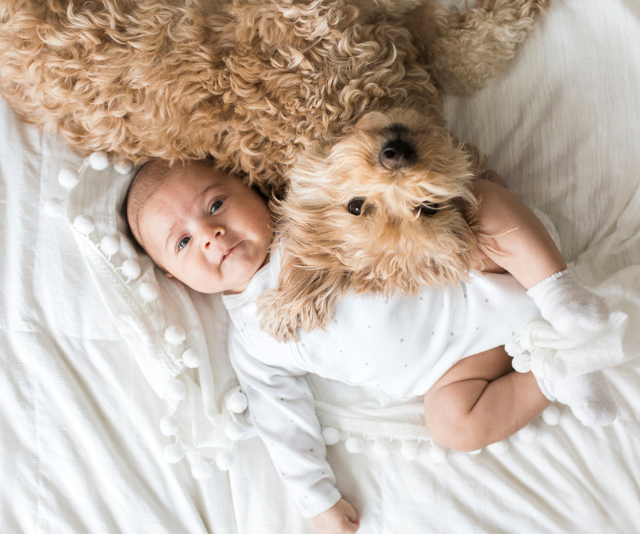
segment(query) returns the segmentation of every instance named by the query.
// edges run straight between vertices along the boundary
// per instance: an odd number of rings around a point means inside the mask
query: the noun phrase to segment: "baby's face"
[[[246,288],[252,277],[267,260],[272,237],[271,218],[265,201],[259,194],[242,183],[239,179],[229,176],[202,163],[197,162],[172,170],[172,176],[149,198],[140,215],[139,224],[141,244],[154,261],[171,275],[195,290],[203,293],[240,292]]]

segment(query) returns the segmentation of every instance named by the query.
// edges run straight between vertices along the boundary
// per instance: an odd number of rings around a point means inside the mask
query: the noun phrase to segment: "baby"
[[[480,229],[496,238],[483,263],[515,274],[489,272],[472,274],[470,281],[444,291],[426,287],[415,297],[345,296],[336,307],[334,318],[327,329],[300,333],[298,342],[280,344],[261,330],[255,300],[278,283],[280,256],[274,241],[272,218],[265,198],[242,182],[215,169],[208,160],[171,165],[156,159],[142,166],[134,178],[127,197],[127,217],[133,236],[160,268],[196,291],[220,294],[232,320],[229,335],[230,358],[249,401],[253,423],[268,449],[275,466],[318,533],[357,532],[360,517],[337,490],[335,477],[325,457],[326,451],[311,394],[303,375],[309,372],[355,385],[376,386],[401,399],[424,395],[425,421],[434,440],[446,447],[472,452],[513,434],[531,422],[553,399],[567,404],[584,424],[608,424],[616,416],[616,408],[599,373],[555,381],[538,380],[530,373],[515,373],[503,346],[540,313],[534,302],[548,311],[544,318],[565,328],[567,312],[584,330],[597,330],[609,318],[606,304],[573,279],[560,253],[539,220],[504,188],[484,179],[478,185]]]

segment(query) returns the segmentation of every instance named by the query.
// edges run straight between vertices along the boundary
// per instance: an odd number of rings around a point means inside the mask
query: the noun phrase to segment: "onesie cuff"
[[[315,503],[310,506],[304,508],[302,512],[305,517],[311,518],[329,509],[333,506],[342,498],[340,493],[337,488],[333,488],[333,490],[325,497],[321,500]]]

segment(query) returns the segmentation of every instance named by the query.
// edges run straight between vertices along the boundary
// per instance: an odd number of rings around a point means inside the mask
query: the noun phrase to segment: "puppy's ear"
[[[331,319],[335,303],[341,298],[346,282],[346,276],[342,270],[328,268],[320,268],[303,265],[294,254],[285,248],[282,258],[282,266],[278,287],[263,294],[257,301],[258,311],[261,315],[261,327],[272,337],[281,342],[298,341],[297,329],[301,328],[308,332],[317,328],[325,328]]]

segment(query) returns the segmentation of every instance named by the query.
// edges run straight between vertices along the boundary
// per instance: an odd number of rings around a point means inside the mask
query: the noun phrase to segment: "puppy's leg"
[[[504,69],[515,54],[516,49],[532,29],[538,15],[546,10],[550,0],[478,0],[474,8],[460,12],[452,11],[446,15],[432,6],[418,9],[414,13],[414,19],[407,22],[416,39],[416,43],[428,68],[441,88],[448,92],[457,93],[470,93],[483,87],[487,81]]]
[[[286,249],[283,251],[282,266],[278,287],[262,294],[256,304],[261,317],[261,328],[272,337],[281,342],[298,341],[298,328],[308,332],[318,328],[325,328],[331,319],[336,302],[340,299],[347,282],[345,273],[337,269],[310,268],[298,262],[295,256]]]

